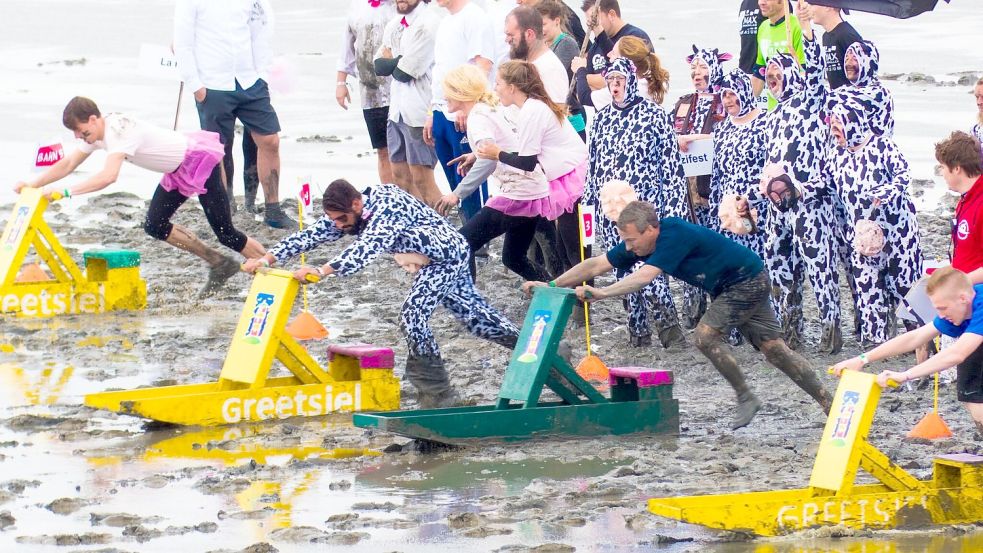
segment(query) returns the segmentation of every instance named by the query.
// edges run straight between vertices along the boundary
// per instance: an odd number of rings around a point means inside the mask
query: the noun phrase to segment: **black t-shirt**
[[[570,7],[565,4],[561,4],[566,14],[568,30],[577,43],[578,47],[581,46],[586,36],[586,32],[579,16]]]
[[[844,71],[844,59],[847,48],[855,42],[863,40],[858,32],[846,21],[840,23],[831,30],[823,34],[822,41],[827,78],[832,90],[849,83]]]
[[[619,39],[626,36],[634,36],[643,39],[651,49],[652,43],[646,32],[635,26],[626,23],[611,39],[612,49],[614,44],[616,44]]]
[[[760,24],[766,19],[761,15],[758,0],[742,0],[739,13],[741,47],[738,65],[740,69],[746,73],[751,74],[757,58],[757,32]]]

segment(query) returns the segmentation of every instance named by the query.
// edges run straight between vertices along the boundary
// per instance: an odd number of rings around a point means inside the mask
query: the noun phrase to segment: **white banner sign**
[[[682,163],[684,167],[684,172],[686,177],[692,177],[712,174],[712,168],[714,148],[712,139],[703,139],[690,142],[686,152],[680,152]]]
[[[593,245],[595,241],[595,206],[590,204],[580,204],[579,207],[581,222],[580,228],[581,232],[581,238],[584,246]]]
[[[140,50],[138,67],[141,74],[148,77],[156,78],[173,81],[180,81],[181,79],[177,69],[177,60],[170,48],[171,47],[154,44],[141,44]]]

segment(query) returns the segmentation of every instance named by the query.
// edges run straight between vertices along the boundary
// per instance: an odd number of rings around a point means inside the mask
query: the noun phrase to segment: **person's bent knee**
[[[722,333],[719,331],[711,327],[704,324],[699,324],[696,329],[694,335],[694,344],[701,352],[705,352],[714,346],[720,343],[722,339]]]
[[[246,246],[248,238],[245,234],[237,230],[233,230],[220,233],[217,236],[220,243],[224,246],[237,252],[241,252]]]
[[[161,241],[166,241],[170,234],[173,228],[173,224],[169,221],[154,221],[146,219],[143,226],[145,232],[151,237]]]
[[[258,134],[254,132],[253,134],[253,138],[258,148],[265,150],[278,150],[280,143],[279,134],[276,133],[265,135]]]

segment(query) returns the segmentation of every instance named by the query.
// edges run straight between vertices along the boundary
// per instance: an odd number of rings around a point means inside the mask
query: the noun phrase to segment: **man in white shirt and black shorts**
[[[258,148],[257,166],[266,204],[263,222],[274,228],[292,228],[296,223],[283,212],[278,199],[280,171],[279,140],[280,124],[270,101],[269,91],[265,77],[271,64],[270,38],[273,31],[273,13],[267,0],[230,0],[219,2],[208,0],[177,0],[175,8],[174,35],[174,48],[183,81],[194,94],[202,129],[219,133],[226,148],[225,164],[230,171],[232,165],[231,146],[234,139],[234,123],[237,117],[250,132]]]
[[[423,128],[427,119],[432,92],[431,86],[436,32],[440,20],[428,9],[429,0],[397,0],[397,16],[386,25],[380,50],[374,62],[376,75],[392,77],[390,106],[386,132],[388,148],[395,184],[429,206],[434,206],[441,196],[434,179],[434,169],[438,161],[434,146],[424,141]]]

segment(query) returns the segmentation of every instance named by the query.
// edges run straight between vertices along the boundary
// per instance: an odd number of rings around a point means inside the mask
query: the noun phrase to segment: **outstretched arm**
[[[78,166],[88,158],[90,154],[77,149],[70,154],[64,157],[39,175],[26,181],[19,181],[14,186],[14,191],[18,192],[23,188],[27,187],[32,188],[38,188],[57,181],[72,173]]]
[[[926,344],[940,334],[932,322],[917,329],[901,334],[868,352],[862,354],[834,365],[833,372],[838,375],[844,370],[859,370],[866,364],[871,362],[890,358],[905,353],[910,352],[921,346]],[[952,365],[945,365],[947,367]]]

